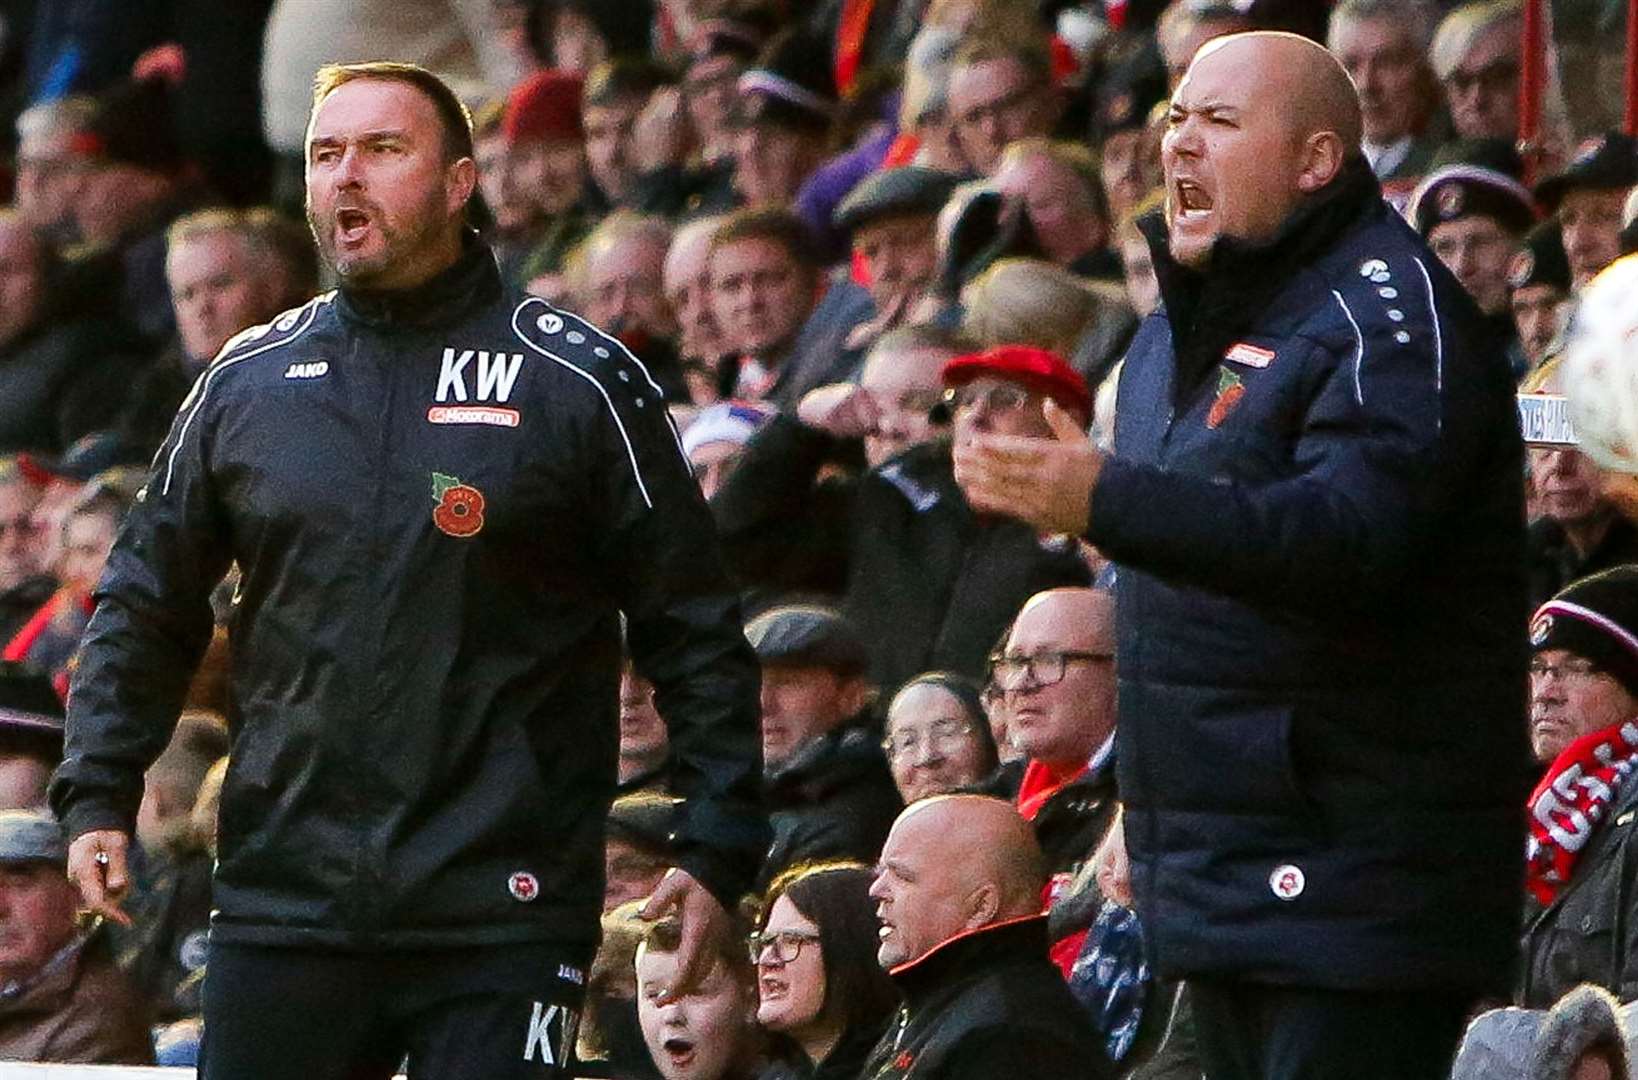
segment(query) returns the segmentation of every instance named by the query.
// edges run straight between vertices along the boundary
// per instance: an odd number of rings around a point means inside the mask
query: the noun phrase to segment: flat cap
[[[921,214],[936,216],[958,184],[956,177],[937,169],[911,165],[873,172],[858,183],[836,208],[832,220],[837,229],[851,230],[875,220],[902,215]]]
[[[1566,168],[1561,172],[1540,182],[1535,189],[1537,200],[1551,213],[1566,194],[1574,189],[1618,190],[1638,186],[1638,139],[1620,132],[1608,132],[1583,142]]]
[[[868,667],[868,654],[854,627],[837,610],[817,605],[788,605],[770,609],[753,619],[746,627],[746,635],[763,666],[816,667],[846,675],[863,673]]]
[[[1051,351],[1031,346],[1009,345],[956,357],[948,362],[941,373],[947,387],[958,387],[982,376],[991,376],[1021,384],[1052,399],[1065,408],[1078,413],[1085,422],[1092,416],[1092,397],[1085,380],[1064,358]]]
[[[61,825],[47,813],[33,810],[0,810],[0,864],[12,864],[37,862],[66,866],[67,845]]]

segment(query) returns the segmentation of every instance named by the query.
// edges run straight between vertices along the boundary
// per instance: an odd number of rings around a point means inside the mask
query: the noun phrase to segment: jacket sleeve
[[[1451,505],[1478,463],[1477,447],[1485,418],[1468,414],[1455,429],[1445,419],[1447,389],[1439,313],[1424,307],[1419,320],[1400,325],[1383,318],[1353,327],[1344,347],[1312,341],[1302,363],[1288,474],[1275,481],[1254,483],[1230,476],[1193,474],[1115,458],[1108,460],[1091,499],[1088,539],[1116,562],[1174,581],[1241,598],[1319,614],[1396,602],[1396,587],[1413,569],[1418,551],[1436,539],[1438,507]],[[1463,406],[1482,414],[1490,389],[1469,385]]]
[[[676,783],[687,801],[675,838],[680,864],[731,909],[751,882],[769,842],[761,795],[760,672],[744,633],[737,595],[726,574],[713,523],[685,458],[659,392],[640,363],[621,348],[604,365],[629,379],[600,378],[606,400],[596,403],[611,517],[604,554],[627,624],[628,639],[636,667],[656,685],[656,704],[668,727]]]
[[[193,674],[214,629],[210,595],[230,561],[226,530],[213,499],[206,461],[207,421],[201,399],[207,376],[201,378],[178,416],[120,530],[95,595],[97,606],[85,633],[70,690],[64,757],[51,785],[50,803],[71,836],[106,827],[131,831],[142,795],[145,771],[168,743]]]
[[[710,502],[726,552],[737,576],[748,585],[781,584],[771,580],[799,565],[809,568],[846,564],[849,519],[835,494],[816,486],[823,465],[834,456],[837,446],[832,437],[785,416],[775,416],[748,444],[736,468]]]

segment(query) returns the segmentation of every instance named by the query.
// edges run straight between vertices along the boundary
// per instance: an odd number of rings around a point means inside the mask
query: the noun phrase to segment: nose
[[[887,900],[887,892],[885,886],[885,874],[877,873],[873,879],[867,893],[870,898],[882,901]]]
[[[926,739],[921,742],[913,759],[913,763],[918,766],[928,766],[939,763],[945,758],[940,746],[931,739]]]

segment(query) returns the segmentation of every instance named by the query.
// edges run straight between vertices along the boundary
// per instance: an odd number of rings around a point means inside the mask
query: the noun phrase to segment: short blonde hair
[[[434,73],[416,64],[386,61],[325,65],[315,75],[312,108],[313,115],[331,93],[350,82],[368,79],[406,84],[417,90],[431,101],[437,111],[443,131],[443,146],[446,163],[473,157],[473,122],[470,112],[455,92]]]
[[[1121,308],[1119,295],[1086,281],[1054,264],[1037,259],[1009,258],[999,260],[966,286],[961,295],[965,313],[961,330],[985,348],[1019,343],[1049,350],[1066,357],[1074,354],[1081,337],[1101,319]]]

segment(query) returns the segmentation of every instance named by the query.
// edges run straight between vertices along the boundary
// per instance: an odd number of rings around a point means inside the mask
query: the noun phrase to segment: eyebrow
[[[315,136],[310,142],[311,147],[343,145],[350,141],[368,144],[392,141],[410,141],[407,130],[401,129],[382,129],[363,132],[350,138],[342,135]]]

